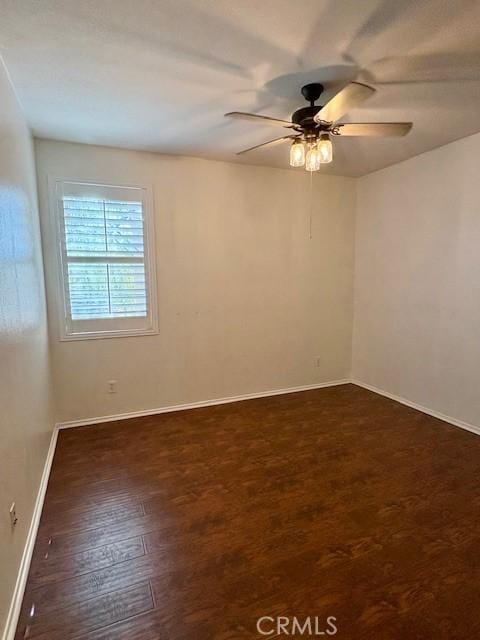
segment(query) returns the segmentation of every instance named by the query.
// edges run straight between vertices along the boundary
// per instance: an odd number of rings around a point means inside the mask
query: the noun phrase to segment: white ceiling
[[[288,144],[238,157],[234,152],[278,136],[282,129],[226,119],[222,114],[232,110],[250,111],[285,118],[304,103],[298,90],[308,80],[325,83],[327,99],[354,77],[377,88],[377,94],[361,108],[352,111],[344,121],[414,121],[413,131],[404,139],[334,139],[335,161],[321,171],[350,176],[362,175],[480,130],[480,0],[0,0],[0,47],[33,133],[42,137],[284,167],[288,165]]]

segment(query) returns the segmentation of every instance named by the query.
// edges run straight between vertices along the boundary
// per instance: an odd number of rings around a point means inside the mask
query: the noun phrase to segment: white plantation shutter
[[[60,216],[61,254],[65,318],[65,337],[94,337],[153,332],[152,295],[151,287],[152,271],[148,248],[148,225],[144,188],[118,187],[80,183],[61,182],[56,184]]]

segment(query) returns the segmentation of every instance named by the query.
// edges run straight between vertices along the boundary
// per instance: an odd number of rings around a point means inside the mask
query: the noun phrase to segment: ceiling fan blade
[[[241,155],[248,152],[255,150],[262,147],[269,146],[274,146],[285,141],[294,139],[297,136],[283,136],[283,137],[271,140],[264,143],[259,144],[236,153],[236,155]]]
[[[409,122],[400,122],[398,123],[353,123],[337,124],[331,129],[332,134],[342,136],[359,136],[382,137],[397,137],[404,136],[409,133],[413,125]]]
[[[375,89],[366,85],[356,82],[351,82],[331,99],[314,117],[315,122],[319,123],[323,121],[328,122],[334,122],[352,109],[357,107],[375,93]]]
[[[260,122],[264,124],[269,124],[277,126],[288,127],[294,127],[293,123],[289,121],[275,118],[263,115],[249,113],[243,112],[230,112],[225,114],[224,113],[225,117],[232,117],[237,119],[241,119],[255,121]]]

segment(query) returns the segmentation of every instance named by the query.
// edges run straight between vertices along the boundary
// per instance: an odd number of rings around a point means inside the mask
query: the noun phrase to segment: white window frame
[[[51,217],[57,256],[57,301],[60,341],[70,341],[152,335],[158,334],[158,314],[155,257],[155,242],[154,211],[152,189],[148,185],[112,183],[71,178],[48,176]],[[88,188],[92,196],[105,197],[109,191],[112,198],[121,199],[121,191],[134,190],[140,196],[144,215],[144,258],[148,313],[146,317],[130,317],[111,319],[71,320],[69,309],[67,264],[65,250],[63,208],[63,197],[65,193],[65,185],[73,186],[81,185],[82,190]]]

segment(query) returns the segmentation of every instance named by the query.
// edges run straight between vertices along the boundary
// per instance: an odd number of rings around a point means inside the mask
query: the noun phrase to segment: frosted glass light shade
[[[306,157],[305,167],[307,171],[318,171],[320,168],[320,155],[319,150],[317,144],[311,144],[307,152]]]
[[[320,159],[320,163],[330,163],[333,158],[333,149],[332,144],[328,136],[329,135],[322,135],[320,139],[317,144]]]
[[[304,143],[300,140],[295,140],[292,144],[290,150],[290,165],[293,167],[302,167],[305,163],[305,148]]]

